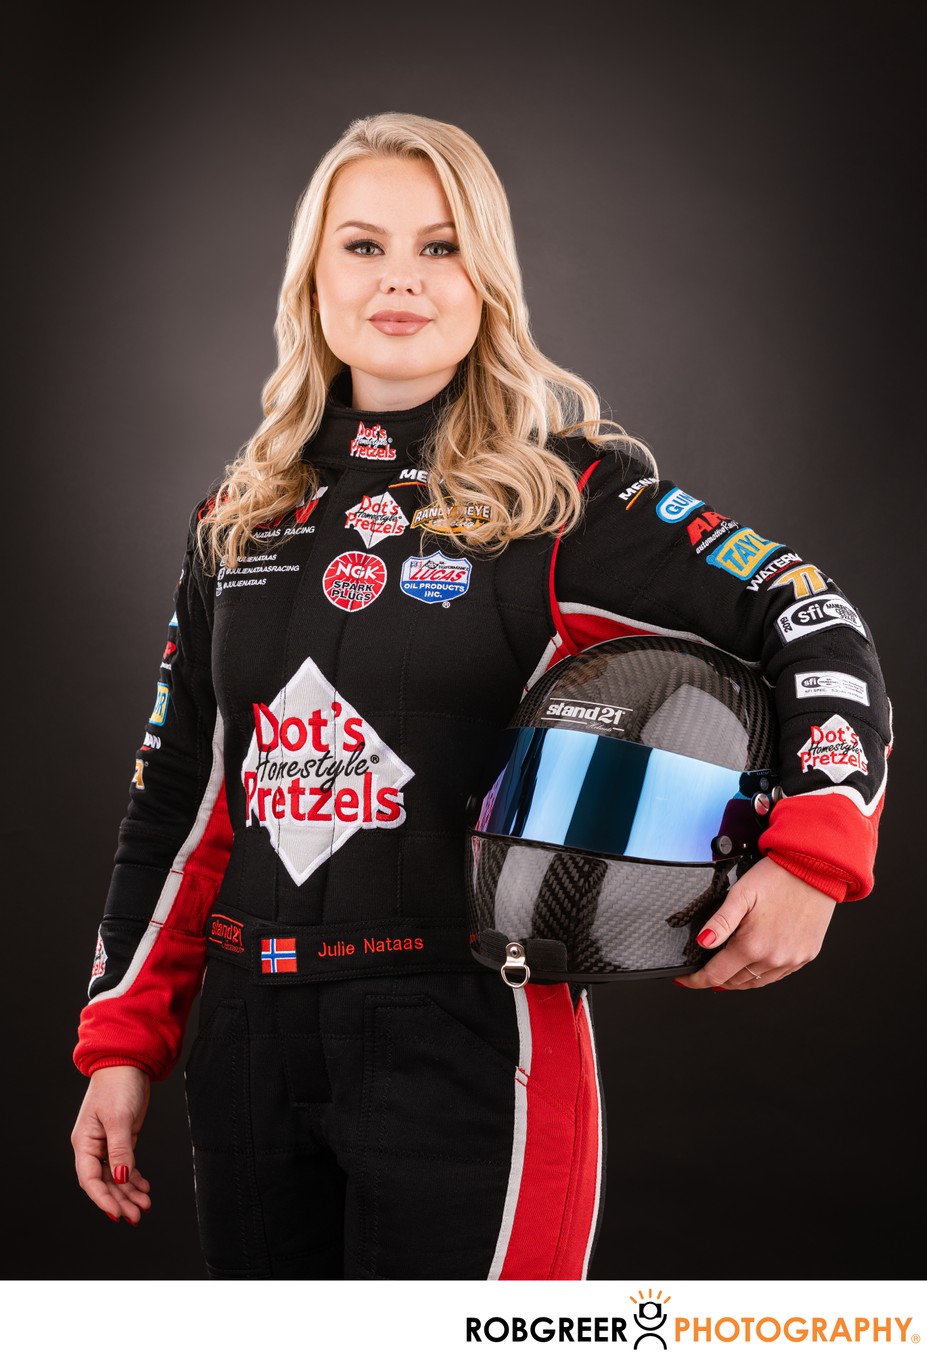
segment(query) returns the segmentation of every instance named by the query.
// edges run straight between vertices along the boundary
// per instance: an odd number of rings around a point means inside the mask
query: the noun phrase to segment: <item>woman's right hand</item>
[[[84,1191],[98,1207],[115,1221],[122,1217],[134,1225],[151,1206],[150,1185],[135,1166],[134,1147],[148,1107],[150,1092],[150,1077],[134,1066],[113,1066],[99,1069],[92,1076],[71,1135],[78,1181]]]

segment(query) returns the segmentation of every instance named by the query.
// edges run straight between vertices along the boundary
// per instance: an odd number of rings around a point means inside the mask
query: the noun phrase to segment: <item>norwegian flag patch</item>
[[[287,938],[270,937],[261,939],[261,973],[296,972],[297,968],[296,942],[295,937]]]

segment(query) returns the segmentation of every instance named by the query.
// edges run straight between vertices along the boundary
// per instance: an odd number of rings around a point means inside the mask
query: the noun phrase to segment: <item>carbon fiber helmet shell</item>
[[[757,843],[778,790],[775,766],[776,726],[771,687],[756,670],[703,642],[638,635],[603,642],[554,665],[528,690],[496,747],[467,809],[467,894],[471,949],[475,957],[519,986],[518,967],[533,981],[596,981],[681,975],[699,969],[710,955],[695,938],[742,872],[759,858]]]

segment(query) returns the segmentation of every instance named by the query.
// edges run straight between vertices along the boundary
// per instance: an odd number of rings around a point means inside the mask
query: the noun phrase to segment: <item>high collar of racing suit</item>
[[[318,430],[303,450],[302,458],[317,465],[345,468],[350,466],[372,468],[378,464],[393,465],[419,462],[425,439],[445,404],[459,396],[464,384],[462,364],[447,384],[428,401],[409,409],[381,411],[351,407],[352,383],[349,367],[342,368],[330,384],[322,420]]]

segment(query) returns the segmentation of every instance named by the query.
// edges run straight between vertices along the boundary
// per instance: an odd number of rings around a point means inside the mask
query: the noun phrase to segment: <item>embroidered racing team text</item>
[[[256,527],[254,537],[261,540],[315,533],[315,524],[307,523],[329,488],[323,484],[312,494],[303,497],[292,513],[294,522],[288,524],[289,514],[282,514],[271,520],[265,521]]]
[[[835,712],[825,724],[810,724],[810,737],[798,752],[802,774],[820,770],[834,783],[842,782],[855,772],[865,775],[868,771],[868,762],[859,737],[850,722]]]
[[[391,438],[384,427],[378,424],[368,427],[361,420],[351,442],[349,450],[350,456],[375,461],[393,461],[397,457]]]
[[[400,826],[406,817],[401,789],[413,776],[413,772],[386,744],[366,719],[327,681],[309,657],[270,704],[253,703],[254,731],[241,773],[245,797],[245,825],[263,827],[293,880],[300,885],[359,830],[380,830]]]

